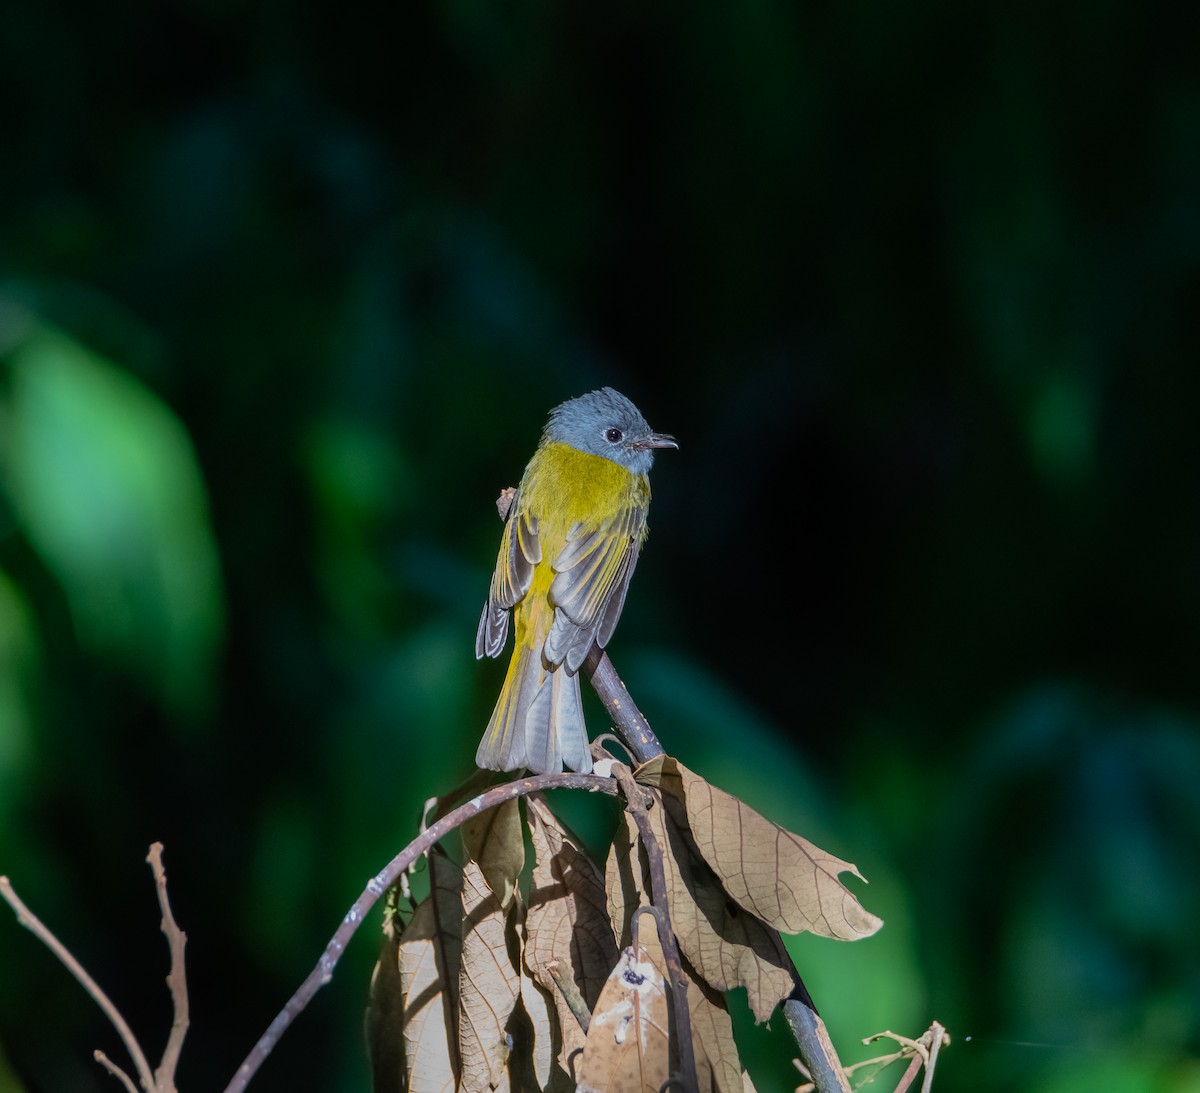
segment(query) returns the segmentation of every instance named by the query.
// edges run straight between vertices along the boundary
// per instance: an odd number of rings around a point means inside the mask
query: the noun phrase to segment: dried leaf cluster
[[[643,833],[628,807],[602,871],[539,796],[527,798],[524,822],[516,799],[484,812],[463,827],[463,861],[460,867],[439,847],[427,855],[431,893],[412,907],[394,892],[372,988],[368,1025],[376,1093],[519,1090],[655,1093],[679,1073],[671,979],[652,915],[638,913],[655,905],[651,863],[661,857],[665,891],[658,892],[658,913],[666,913],[680,953],[699,1090],[739,1093],[752,1088],[739,1060],[723,992],[744,986],[755,1018],[763,1022],[794,987],[791,967],[779,934],[804,931],[848,941],[870,935],[881,925],[840,882],[838,874],[856,869],[768,820],[669,757],[660,756],[635,771]],[[527,829],[535,860],[524,891]]]

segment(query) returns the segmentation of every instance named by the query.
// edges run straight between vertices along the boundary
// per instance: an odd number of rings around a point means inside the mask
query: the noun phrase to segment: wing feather
[[[617,622],[642,540],[646,517],[645,505],[628,504],[597,528],[586,531],[581,523],[574,525],[568,535],[567,543],[552,562],[555,575],[550,588],[550,600],[555,608],[555,619],[543,650],[544,659],[553,664],[565,663],[571,672],[577,671],[599,634],[606,643]]]
[[[476,658],[499,656],[507,640],[511,608],[527,594],[532,583],[534,567],[543,558],[536,515],[521,507],[521,498],[518,492],[506,522],[496,566],[491,580],[488,598],[482,612],[476,639]]]
[[[602,617],[595,640],[602,649],[606,647],[620,617],[633,573],[641,552],[636,549],[628,553],[622,571],[619,575]]]

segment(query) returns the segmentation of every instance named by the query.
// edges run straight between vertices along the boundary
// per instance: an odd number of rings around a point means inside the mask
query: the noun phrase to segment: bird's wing
[[[497,562],[491,581],[488,598],[481,615],[476,641],[476,658],[499,656],[506,642],[511,608],[527,594],[531,585],[534,567],[542,558],[537,517],[522,506],[519,492],[513,502],[502,539]]]
[[[586,656],[594,640],[606,645],[620,615],[629,581],[636,564],[645,527],[646,509],[644,505],[630,504],[599,527],[587,530],[580,522],[570,529],[565,546],[551,563],[555,573],[550,590],[550,599],[555,608],[555,619],[543,650],[545,660],[555,664],[566,662],[569,671],[576,671]]]

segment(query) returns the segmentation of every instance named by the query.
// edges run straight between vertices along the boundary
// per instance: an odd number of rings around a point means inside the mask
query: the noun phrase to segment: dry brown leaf
[[[723,997],[690,974],[688,980],[688,1000],[700,1089],[705,1090],[711,1089],[718,1093],[744,1093],[743,1078],[740,1060],[734,1038],[732,1022]]]
[[[517,882],[525,863],[525,847],[518,800],[514,798],[498,806],[485,810],[465,822],[460,829],[466,856],[479,864],[489,887],[498,898],[503,909],[507,910],[511,903]]]
[[[501,491],[496,501],[496,506],[501,519],[506,519],[509,511],[516,497],[516,488],[512,487],[505,487]]]
[[[516,940],[509,928],[510,913],[516,904],[506,912],[484,878],[482,868],[477,862],[467,861],[463,869],[462,907],[463,935],[459,992],[460,1000],[459,1047],[461,1062],[461,1089],[466,1093],[486,1093],[490,1090],[509,1089],[507,1066],[508,1049],[507,1026],[516,1004],[520,988]]]
[[[563,1038],[559,1061],[566,1073],[571,1073],[571,1056],[583,1047],[585,1037],[578,1021],[548,969],[555,968],[562,979],[574,985],[588,1011],[593,1009],[617,959],[618,951],[607,911],[604,880],[594,862],[540,798],[530,797],[526,805],[535,856],[526,922],[525,965],[553,1000]]]
[[[406,1087],[405,1058],[401,1026],[404,1002],[399,970],[399,935],[404,924],[396,915],[388,915],[385,920],[379,956],[371,977],[368,1008],[365,1021],[367,1042],[372,1070],[372,1088],[375,1093],[400,1093]]]
[[[682,965],[687,981],[687,996],[699,1089],[705,1093],[745,1093],[744,1078],[733,1032],[732,1022],[722,995],[706,985],[685,960]],[[639,940],[652,963],[666,981],[666,963],[652,919],[644,918],[639,926]],[[668,990],[669,1012],[671,1016],[671,1028],[675,1028],[673,998]]]
[[[533,1072],[538,1090],[569,1089],[571,1084],[564,1073],[555,1067],[555,1059],[560,1038],[553,1003],[549,994],[527,974],[522,972],[520,979],[520,994],[522,1006],[529,1019],[531,1036],[530,1053]]]
[[[855,866],[832,855],[769,820],[732,795],[710,784],[671,757],[661,756],[638,768],[638,780],[684,803],[693,843],[734,901],[779,931],[794,933],[806,931],[834,939],[855,940],[872,935],[882,926],[882,920],[864,909],[855,896],[837,878],[846,871],[863,880]]]
[[[707,866],[691,847],[688,835],[669,819],[658,793],[648,814],[651,830],[662,851],[670,918],[683,955],[710,986],[721,992],[744,986],[757,1021],[764,1022],[793,987],[791,965],[778,934],[753,916],[733,905]],[[629,938],[629,923],[636,909],[649,904],[648,864],[633,819],[626,813],[624,825],[616,832],[608,859],[606,879],[610,917],[622,943]]]
[[[657,1093],[669,1077],[668,1003],[664,980],[643,949],[627,949],[621,952],[616,966],[604,987],[592,1016],[584,1049],[578,1068],[578,1093]]]
[[[457,1045],[458,982],[461,942],[461,873],[456,865],[437,853],[429,855],[430,895],[418,905],[408,923],[400,930],[400,920],[393,916],[385,923],[383,951],[373,977],[367,1023],[375,1093],[452,1093],[457,1087],[458,1056]]]
[[[386,914],[379,956],[371,977],[365,1027],[373,1078],[371,1088],[379,1093],[399,1093],[404,1084],[404,1057],[402,1040],[399,1031],[399,1016],[403,1008],[403,998],[400,984],[398,941],[403,923],[393,915]]]

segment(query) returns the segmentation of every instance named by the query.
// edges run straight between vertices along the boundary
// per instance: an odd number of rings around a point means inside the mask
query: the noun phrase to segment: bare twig
[[[140,1082],[145,1090],[153,1090],[155,1086],[153,1074],[142,1050],[126,1021],[105,993],[70,952],[21,900],[6,876],[0,876],[0,895],[15,912],[18,923],[32,932],[58,959],[96,1003],[115,1029],[132,1060]],[[97,1053],[97,1061],[112,1073],[121,1078],[132,1088],[132,1083],[128,1076],[101,1053]]]
[[[921,1056],[915,1055],[892,1093],[906,1093],[916,1076],[920,1071],[924,1061]],[[927,1080],[923,1085],[926,1089],[931,1078],[927,1071]]]
[[[665,960],[673,998],[673,1010],[681,1083],[687,1093],[699,1090],[687,992],[687,979],[683,970],[676,939],[671,924],[662,848],[651,829],[647,813],[647,791],[636,784],[629,768],[621,764],[614,764],[613,772],[626,799],[626,808],[636,824],[649,864],[651,896],[657,924],[659,940]]]
[[[553,960],[546,963],[544,967],[585,1035],[589,1031],[591,1012],[578,987],[572,979],[563,975],[557,960]]]
[[[862,1066],[876,1065],[882,1069],[898,1059],[910,1057],[911,1061],[892,1093],[906,1093],[917,1075],[928,1060],[928,1053],[923,1041],[916,1041],[890,1031],[886,1031],[863,1039],[864,1046],[881,1039],[891,1039],[900,1045],[900,1050],[889,1055],[881,1056],[846,1068],[847,1075]]]
[[[151,847],[146,860],[151,867],[162,917],[161,929],[167,940],[171,961],[167,982],[172,999],[173,1013],[172,1026],[159,1067],[155,1071],[155,1093],[175,1093],[175,1074],[190,1021],[184,955],[187,938],[176,922],[171,909],[167,889],[167,880],[162,860],[163,844],[156,841]]]
[[[881,1070],[898,1060],[907,1058],[911,1061],[892,1093],[907,1093],[921,1068],[925,1067],[925,1076],[922,1085],[922,1093],[931,1093],[933,1076],[939,1050],[950,1043],[950,1038],[943,1025],[935,1021],[921,1037],[914,1039],[889,1031],[878,1033],[863,1039],[864,1046],[882,1039],[894,1040],[900,1046],[897,1051],[855,1063],[844,1068],[844,1075],[848,1077],[861,1069],[871,1067]],[[811,1084],[798,1087],[796,1093],[807,1093],[817,1088]],[[804,1070],[797,1061],[798,1069]]]
[[[592,737],[591,746],[592,757],[595,762],[605,759],[613,759],[612,753],[606,749],[605,744],[615,745],[624,755],[630,766],[635,765],[639,762],[633,755],[624,739],[615,733],[605,732]]]
[[[97,1049],[93,1051],[93,1059],[104,1069],[121,1083],[128,1093],[138,1093],[135,1083],[123,1069],[111,1061],[102,1050]]]
[[[583,664],[583,670],[639,764],[664,753],[664,749],[644,716],[633,701],[607,655],[598,645],[593,645]]]
[[[19,923],[29,929],[52,951],[93,999],[115,1027],[134,1064],[142,1089],[148,1093],[175,1093],[175,1073],[189,1023],[189,1009],[184,960],[186,936],[175,920],[170,907],[162,859],[163,845],[156,842],[151,847],[146,860],[152,869],[162,916],[161,928],[167,939],[172,965],[167,980],[173,1002],[173,1024],[160,1065],[153,1073],[132,1031],[117,1009],[77,960],[21,900],[6,877],[0,877],[0,894],[15,912]],[[93,1053],[94,1060],[119,1081],[129,1093],[137,1093],[137,1086],[129,1075],[98,1048]]]
[[[942,1047],[950,1045],[950,1036],[939,1022],[935,1021],[925,1035],[929,1042],[929,1053],[926,1065],[926,1073],[922,1088],[922,1093],[931,1093],[932,1081],[939,1053]]]
[[[808,1069],[817,1093],[849,1093],[850,1089],[845,1073],[822,1018],[817,1011],[798,972],[793,965],[792,970],[794,983],[792,992],[784,1002],[782,1008],[786,1020]]]
[[[448,813],[429,826],[372,879],[348,911],[314,968],[257,1042],[226,1088],[226,1093],[238,1093],[245,1088],[283,1034],[320,988],[329,982],[347,944],[372,907],[405,870],[436,843],[468,819],[514,798],[557,788],[587,789],[615,796],[619,793],[616,781],[595,775],[560,773],[528,777],[495,786]]]

